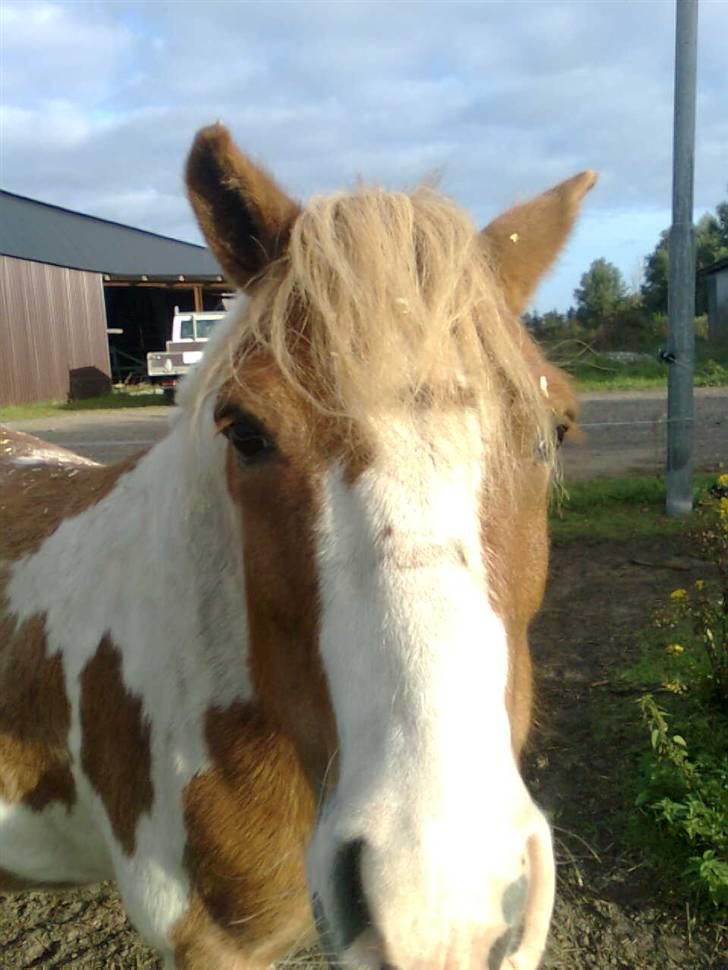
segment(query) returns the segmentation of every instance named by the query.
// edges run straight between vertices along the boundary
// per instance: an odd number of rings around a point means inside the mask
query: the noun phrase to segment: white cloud
[[[22,156],[26,153],[38,152],[40,141],[51,144],[54,151],[62,152],[81,147],[91,136],[93,129],[93,123],[89,113],[81,109],[78,105],[62,100],[49,100],[43,103],[42,110],[13,106],[1,106],[0,123],[2,127],[3,138],[9,150]]]
[[[71,100],[86,107],[104,96],[112,86],[118,83],[133,45],[133,38],[122,23],[110,22],[94,13],[95,7],[89,3],[66,4],[28,0],[5,0],[0,7],[0,42],[2,46],[2,98],[26,107],[52,100]]]
[[[538,302],[566,305],[582,271],[599,255],[615,260],[628,276],[657,240],[653,227],[669,219],[672,126],[673,2],[607,3],[600,0],[489,3],[308,0],[293,2],[137,2],[89,3],[4,0],[2,8],[2,185],[12,190],[187,238],[199,239],[184,199],[180,170],[195,128],[221,117],[228,123],[241,146],[263,160],[298,197],[343,186],[358,176],[406,187],[436,169],[443,172],[442,185],[484,222],[501,208],[588,166],[600,169],[601,181],[586,203],[587,219]],[[701,11],[696,207],[698,213],[726,196],[726,147],[724,42],[728,29],[728,3],[704,0]]]

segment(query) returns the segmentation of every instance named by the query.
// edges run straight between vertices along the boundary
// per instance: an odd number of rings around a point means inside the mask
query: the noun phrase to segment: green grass
[[[610,391],[667,389],[668,365],[661,362],[655,357],[640,359],[632,363],[619,363],[602,354],[591,354],[564,367],[572,375],[579,391]],[[696,351],[695,378],[694,382],[696,387],[728,386],[728,352],[723,349],[699,347]]]
[[[567,370],[576,381],[577,389],[581,391],[598,390],[606,391],[629,390],[644,390],[658,388],[667,386],[667,366],[655,359],[641,359],[632,363],[618,363],[603,355],[593,354],[586,359],[567,366]]]
[[[112,394],[73,401],[50,401],[0,407],[0,421],[14,421],[53,416],[63,413],[104,409],[118,409],[160,406],[165,403],[163,395],[151,392],[132,393],[113,390]]]
[[[690,526],[690,518],[668,518],[665,513],[665,486],[663,477],[632,477],[573,483],[555,498],[550,517],[551,536],[555,543],[609,539],[622,540],[630,538],[684,533]],[[696,494],[714,482],[716,475],[697,475],[695,479]]]

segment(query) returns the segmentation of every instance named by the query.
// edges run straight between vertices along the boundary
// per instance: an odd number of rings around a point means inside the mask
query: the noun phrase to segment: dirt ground
[[[528,781],[537,799],[545,806],[555,827],[559,882],[555,919],[544,967],[550,970],[602,970],[616,967],[631,970],[728,970],[727,928],[704,922],[695,923],[683,905],[669,904],[639,857],[624,847],[619,814],[629,807],[620,796],[622,776],[632,768],[621,747],[622,737],[603,712],[623,692],[615,673],[638,655],[637,635],[653,609],[671,589],[701,575],[701,563],[690,557],[677,539],[665,538],[625,542],[575,543],[554,549],[547,601],[531,636],[538,681],[538,720],[527,761]],[[112,887],[105,885],[60,895],[36,893],[0,898],[0,966],[5,970],[72,968],[76,970],[152,970],[160,965],[127,923]]]
[[[728,926],[695,920],[685,901],[670,904],[640,855],[624,846],[624,817],[634,809],[624,793],[624,780],[635,767],[628,743],[641,730],[612,715],[617,707],[628,713],[640,690],[628,695],[618,673],[639,657],[639,636],[657,605],[664,605],[670,591],[705,575],[705,564],[694,557],[685,539],[665,537],[620,542],[576,542],[554,550],[548,596],[531,636],[538,688],[538,717],[526,770],[531,789],[553,819],[559,878],[556,912],[544,967],[550,970],[620,968],[632,970],[728,970]]]

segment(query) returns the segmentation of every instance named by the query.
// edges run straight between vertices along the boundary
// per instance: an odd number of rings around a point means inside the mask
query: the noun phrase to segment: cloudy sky
[[[502,209],[588,166],[600,170],[600,182],[586,203],[585,216],[561,262],[536,296],[539,309],[568,306],[581,273],[600,255],[618,264],[630,285],[639,283],[640,263],[670,219],[674,4],[672,0],[517,0],[486,2],[371,0],[175,0],[0,0],[0,186],[11,191],[191,241],[200,241],[182,191],[181,166],[195,129],[218,118],[227,122],[240,146],[267,164],[291,193],[301,198],[350,184],[358,177],[406,188],[430,173],[441,172],[443,187],[484,223]],[[701,0],[695,215],[714,207],[728,192],[728,88],[726,84],[728,0]]]

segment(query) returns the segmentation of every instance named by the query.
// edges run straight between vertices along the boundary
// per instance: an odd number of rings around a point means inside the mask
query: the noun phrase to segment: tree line
[[[525,315],[524,319],[528,327],[545,337],[582,336],[601,349],[618,348],[641,349],[664,336],[667,316],[669,229],[662,232],[653,251],[646,257],[642,282],[638,290],[630,291],[619,268],[604,258],[595,259],[582,276],[574,294],[575,303],[564,313],[554,310],[541,314],[533,311]],[[696,316],[700,317],[707,312],[706,286],[699,274],[702,269],[728,255],[728,199],[718,203],[714,213],[705,213],[695,226],[696,257]]]

